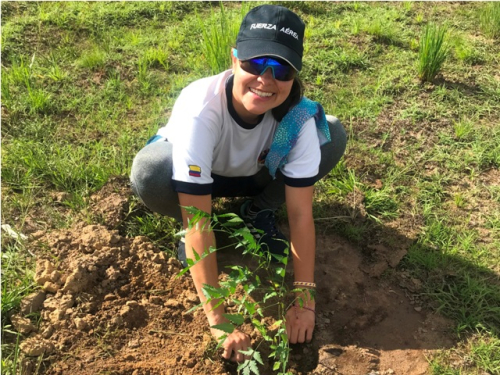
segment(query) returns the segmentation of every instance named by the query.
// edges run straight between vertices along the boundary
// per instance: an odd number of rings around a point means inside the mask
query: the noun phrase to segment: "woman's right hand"
[[[247,351],[251,346],[251,341],[250,336],[246,334],[235,328],[232,333],[227,336],[222,346],[224,350],[222,356],[225,359],[235,362],[242,362],[246,359],[249,358],[238,351],[242,350]],[[218,340],[226,333],[217,329],[211,328],[212,335]]]

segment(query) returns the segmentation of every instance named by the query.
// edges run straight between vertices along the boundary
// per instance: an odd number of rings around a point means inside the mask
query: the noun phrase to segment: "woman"
[[[302,67],[303,41],[305,25],[296,14],[281,6],[263,5],[250,10],[241,24],[236,46],[232,51],[232,69],[215,76],[198,80],[184,89],[175,103],[170,119],[137,155],[132,166],[131,179],[133,190],[146,205],[154,211],[182,220],[184,228],[188,229],[189,214],[182,207],[192,206],[211,214],[213,197],[252,197],[241,206],[241,215],[248,227],[259,237],[255,228],[265,232],[259,239],[263,249],[279,260],[284,253],[286,238],[275,225],[274,211],[286,202],[290,231],[290,246],[293,262],[295,285],[306,288],[300,296],[305,303],[292,307],[286,314],[287,334],[291,343],[302,343],[312,339],[315,321],[315,302],[307,290],[314,287],[315,233],[312,211],[313,191],[314,183],[327,174],[339,160],[345,150],[346,138],[345,132],[338,120],[329,116],[328,123],[320,105],[302,97],[302,87],[297,75]],[[186,236],[178,245],[178,258],[186,266],[186,258],[195,259],[193,250],[200,254],[215,244],[213,232],[197,226],[188,230]],[[218,286],[218,271],[215,251],[195,264],[190,270],[200,301],[205,302],[206,298],[202,292],[203,284]],[[245,358],[238,350],[247,350],[250,345],[250,337],[236,329],[224,342],[223,358],[239,362]],[[223,305],[214,308],[216,301],[203,305],[210,326],[226,322]],[[218,338],[224,333],[212,328],[213,335]]]

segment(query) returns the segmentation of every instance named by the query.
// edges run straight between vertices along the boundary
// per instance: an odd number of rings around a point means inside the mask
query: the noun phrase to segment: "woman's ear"
[[[234,75],[235,68],[237,63],[238,63],[238,59],[235,57],[234,53],[235,49],[233,48],[231,50],[232,68],[233,72]]]

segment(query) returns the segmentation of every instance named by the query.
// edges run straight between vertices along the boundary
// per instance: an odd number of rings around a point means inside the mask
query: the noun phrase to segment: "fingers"
[[[314,328],[312,329],[308,329],[306,335],[306,342],[311,342],[312,340]]]
[[[231,347],[226,347],[224,344],[224,348],[223,352],[222,357],[223,358],[230,361],[232,354],[233,351]]]
[[[241,353],[238,351],[241,349],[246,350],[242,348],[240,348],[235,351],[235,353],[234,360],[239,363],[244,361],[245,360],[245,356]]]
[[[240,331],[236,330],[227,337],[223,345],[224,350],[222,356],[225,359],[236,362],[243,362],[246,358],[245,354],[240,353],[240,350],[246,351],[251,345],[251,341],[249,336]]]
[[[298,310],[294,308],[288,311],[287,313],[285,325],[286,325],[286,330],[289,341],[291,344],[309,342],[312,340],[313,333],[314,329],[315,319],[314,313],[311,314],[311,311],[307,310]]]
[[[289,337],[290,343],[294,344],[298,342],[299,334],[299,328],[296,326],[292,326],[291,333]]]
[[[297,335],[297,342],[300,343],[304,343],[305,339],[306,330],[304,329],[300,329],[299,327]]]

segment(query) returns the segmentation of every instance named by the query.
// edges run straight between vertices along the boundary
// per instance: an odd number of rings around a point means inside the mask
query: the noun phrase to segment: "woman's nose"
[[[263,80],[269,80],[274,79],[274,75],[273,71],[271,67],[267,67],[264,72],[265,73],[261,73],[259,77]]]

